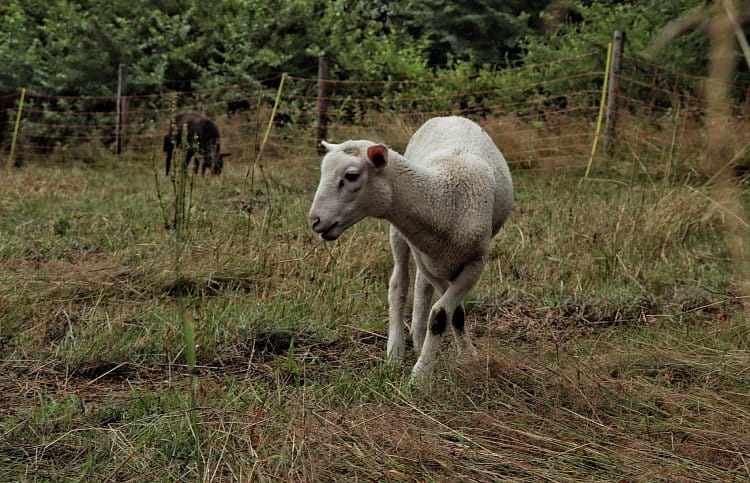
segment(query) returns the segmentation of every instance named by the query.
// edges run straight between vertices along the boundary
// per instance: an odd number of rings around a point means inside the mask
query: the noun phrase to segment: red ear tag
[[[388,159],[388,152],[386,147],[382,145],[376,145],[368,147],[367,154],[368,159],[375,167],[380,168],[384,167],[387,163]]]

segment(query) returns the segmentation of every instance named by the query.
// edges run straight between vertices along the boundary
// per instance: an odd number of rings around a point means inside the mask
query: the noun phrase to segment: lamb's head
[[[322,145],[326,148],[327,152],[321,163],[321,177],[309,215],[309,225],[323,240],[335,240],[348,228],[363,218],[369,216],[383,216],[389,208],[391,199],[391,188],[384,174],[389,158],[389,151],[386,146],[369,141],[347,141],[341,144],[331,144],[323,141]]]
[[[214,163],[212,165],[212,170],[213,174],[217,175],[221,174],[223,169],[224,163],[224,158],[225,158],[231,155],[231,153],[223,153],[219,152],[216,156]]]
[[[224,162],[224,158],[228,157],[231,153],[222,153],[221,150],[220,141],[217,140],[213,142],[209,142],[205,150],[206,158],[206,166],[211,168],[213,174],[218,175],[222,173]]]

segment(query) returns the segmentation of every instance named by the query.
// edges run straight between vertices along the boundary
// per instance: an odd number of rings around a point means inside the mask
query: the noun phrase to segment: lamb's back
[[[404,154],[409,161],[430,166],[451,176],[459,176],[463,173],[472,173],[468,176],[476,176],[476,173],[485,173],[493,178],[490,184],[494,187],[494,208],[492,218],[492,234],[496,233],[504,222],[511,210],[513,189],[511,176],[505,159],[491,138],[479,125],[468,119],[456,116],[432,118],[420,127],[411,138]]]

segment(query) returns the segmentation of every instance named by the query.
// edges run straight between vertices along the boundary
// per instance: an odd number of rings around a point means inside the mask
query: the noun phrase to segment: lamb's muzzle
[[[324,142],[327,153],[322,161],[320,180],[309,215],[309,225],[323,240],[333,240],[358,221],[368,216],[386,219],[391,223],[390,239],[395,263],[389,286],[389,332],[387,351],[389,360],[401,360],[405,351],[403,315],[409,280],[409,254],[416,260],[416,272],[412,321],[412,338],[419,357],[412,371],[412,380],[425,381],[436,362],[443,334],[449,327],[458,340],[459,349],[469,354],[477,353],[468,336],[468,326],[462,301],[480,277],[487,259],[490,241],[504,223],[511,210],[513,185],[506,161],[486,132],[470,120],[458,116],[429,119],[412,137],[403,156],[381,144],[366,140],[348,141],[337,145]],[[432,304],[434,293],[440,298]]]
[[[338,226],[338,222],[328,223],[325,224],[321,223],[320,217],[312,213],[311,213],[309,217],[309,222],[310,226],[323,240],[330,241],[335,240],[342,233],[336,230]]]

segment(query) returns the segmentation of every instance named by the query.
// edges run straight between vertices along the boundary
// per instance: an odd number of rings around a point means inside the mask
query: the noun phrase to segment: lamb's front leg
[[[484,267],[484,259],[466,264],[462,271],[450,284],[444,293],[432,308],[429,319],[429,325],[421,353],[412,371],[412,383],[423,383],[427,381],[437,360],[441,345],[443,335],[449,324],[456,330],[464,331],[464,313],[461,305],[464,298],[479,279]]]
[[[426,335],[428,322],[428,318],[432,304],[432,298],[435,290],[429,280],[418,266],[415,277],[414,296],[412,315],[411,333],[415,351],[419,354],[422,349]]]
[[[388,296],[389,302],[389,325],[387,347],[387,358],[394,361],[402,361],[405,351],[404,325],[403,320],[404,308],[408,292],[409,274],[408,268],[410,249],[408,244],[399,232],[391,226],[390,239],[394,262],[394,268],[390,279]]]

